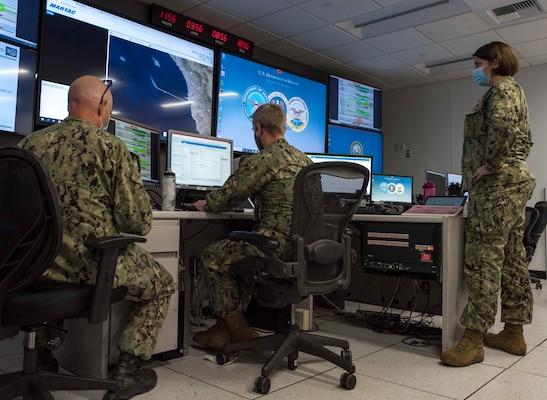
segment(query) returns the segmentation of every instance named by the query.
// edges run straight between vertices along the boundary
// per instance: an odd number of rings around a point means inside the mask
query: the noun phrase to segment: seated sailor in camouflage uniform
[[[275,238],[280,242],[278,257],[285,258],[290,256],[292,250],[290,238],[294,179],[303,167],[311,163],[310,159],[303,153],[288,143],[284,138],[286,126],[286,116],[282,108],[273,104],[264,104],[257,109],[252,116],[252,126],[259,151],[243,160],[236,171],[219,190],[209,193],[205,200],[198,200],[194,205],[200,211],[218,212],[231,210],[248,197],[256,197],[259,208],[259,223],[257,233]],[[243,313],[249,304],[251,296],[247,282],[229,270],[232,264],[249,256],[265,256],[257,247],[244,242],[224,239],[207,246],[202,256],[202,266],[212,305],[219,317],[215,325],[206,331],[196,333],[193,338],[196,343],[215,349],[219,349],[231,342],[257,337],[258,333],[249,327]]]
[[[63,220],[63,236],[61,249],[52,267],[46,271],[41,279],[47,282],[78,284],[94,284],[98,262],[98,256],[85,247],[84,241],[92,235],[99,236],[118,235],[122,232],[143,235],[151,230],[152,214],[149,196],[144,188],[138,166],[124,143],[118,138],[102,129],[108,122],[112,110],[113,98],[108,85],[94,76],[83,76],[73,81],[69,91],[69,116],[60,123],[38,131],[24,138],[19,146],[34,153],[45,163],[57,192]],[[173,277],[146,251],[134,244],[130,244],[119,256],[114,285],[128,287],[127,299],[131,301],[128,324],[122,332],[118,345],[121,352],[113,376],[119,385],[119,399],[126,399],[153,389],[158,381],[154,370],[142,368],[142,361],[150,359],[155,345],[158,332],[167,313],[170,297],[175,290]]]

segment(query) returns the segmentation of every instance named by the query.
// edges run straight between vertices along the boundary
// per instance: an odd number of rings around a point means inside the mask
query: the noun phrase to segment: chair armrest
[[[113,284],[118,256],[121,249],[126,247],[128,244],[136,242],[146,242],[146,238],[135,236],[107,236],[109,237],[91,238],[85,242],[86,247],[102,251],[99,265],[97,275],[89,319],[90,324],[104,322],[107,318],[110,309]]]
[[[277,249],[280,245],[279,241],[270,237],[269,237],[252,232],[244,231],[233,231],[228,233],[228,238],[233,241],[237,240],[241,240],[249,243],[257,247],[267,253],[271,253],[266,250],[273,250]]]

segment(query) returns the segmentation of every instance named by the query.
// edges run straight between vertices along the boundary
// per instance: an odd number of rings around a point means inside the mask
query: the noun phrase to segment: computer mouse
[[[382,214],[385,215],[397,215],[400,213],[396,210],[391,208],[383,208],[382,210]]]

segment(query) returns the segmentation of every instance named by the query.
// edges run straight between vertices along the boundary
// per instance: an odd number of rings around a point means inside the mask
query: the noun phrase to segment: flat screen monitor
[[[0,109],[0,131],[12,133],[27,134],[31,133],[34,128],[34,115],[35,79],[37,60],[37,54],[35,49],[10,43],[9,42],[0,40],[0,86],[2,103]]]
[[[329,104],[329,122],[332,123],[358,128],[381,131],[381,89],[341,77],[330,75],[329,80],[328,96]]]
[[[326,118],[326,84],[287,72],[283,70],[223,52],[220,56],[218,107],[216,137],[232,139],[234,143],[234,150],[240,152],[257,152],[256,146],[252,132],[251,117],[255,109],[263,103],[276,103],[283,107],[287,115],[287,128],[285,136],[289,143],[304,152],[325,152]]]
[[[113,80],[113,115],[138,121],[158,128],[166,140],[167,129],[178,129],[204,135],[211,135],[214,52],[212,49],[150,27],[72,0],[48,0],[45,6],[41,46],[41,68],[39,76],[39,98],[37,108],[37,123],[46,125],[58,122],[67,116],[67,91],[71,82],[82,75],[92,75]]]
[[[372,156],[360,155],[337,155],[333,154],[311,153],[306,153],[309,158],[315,163],[324,162],[340,161],[347,162],[351,162],[356,163],[365,167],[369,171],[369,175],[372,169],[374,164]],[[348,193],[355,188],[351,188],[349,191],[348,188],[336,188],[332,190],[324,190],[327,191],[344,193]],[[370,176],[364,196],[370,196],[371,192],[371,182]]]
[[[383,135],[378,132],[351,128],[337,125],[329,124],[327,136],[327,153],[337,154],[360,155],[371,155],[374,161],[371,173],[380,174],[383,172]]]
[[[27,46],[33,48],[37,48],[39,26],[40,6],[42,0],[9,0],[2,2],[0,9],[0,40],[6,40],[23,46]]]
[[[383,203],[396,205],[411,206],[413,202],[413,178],[409,176],[386,175],[380,174],[372,174],[371,202],[376,203]]]
[[[212,190],[217,189],[223,185],[232,172],[233,145],[231,140],[209,136],[203,136],[175,130],[169,130],[168,135],[168,153],[167,165],[175,174],[176,186],[183,189],[204,190]]]
[[[141,175],[144,183],[155,184],[159,184],[159,149],[160,145],[159,130],[137,122],[117,117],[111,117],[108,127],[108,131],[122,140],[131,152],[139,156]]]
[[[433,182],[435,185],[435,195],[440,196],[445,196],[447,193],[447,175],[444,173],[438,172],[431,170],[425,170],[425,181]]]
[[[452,184],[457,184],[461,185],[462,183],[462,175],[460,174],[448,173],[446,174],[447,180],[447,186],[449,186]]]

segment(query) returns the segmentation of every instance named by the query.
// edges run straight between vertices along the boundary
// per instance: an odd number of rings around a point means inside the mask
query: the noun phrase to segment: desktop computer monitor
[[[175,174],[175,180],[177,188],[204,191],[217,189],[222,186],[232,172],[233,144],[231,140],[208,136],[203,136],[175,130],[168,130],[168,139],[167,165]]]
[[[329,162],[336,161],[351,162],[359,164],[363,166],[371,173],[373,164],[373,160],[372,156],[368,156],[360,155],[362,156],[352,155],[337,155],[333,154],[313,153],[306,153],[309,158],[315,163],[322,162]],[[356,188],[332,188],[332,190],[326,190],[326,191],[342,193],[349,193]],[[364,197],[369,197],[371,193],[371,181],[369,176],[367,187],[365,192]]]
[[[107,131],[113,134],[122,140],[131,152],[139,156],[141,175],[144,183],[159,185],[159,160],[160,134],[159,129],[148,126],[144,124],[126,119],[113,116],[110,119]]]
[[[380,203],[410,207],[413,203],[413,178],[410,176],[384,175],[378,174],[373,174],[372,177],[371,199],[372,203],[380,204]]]

